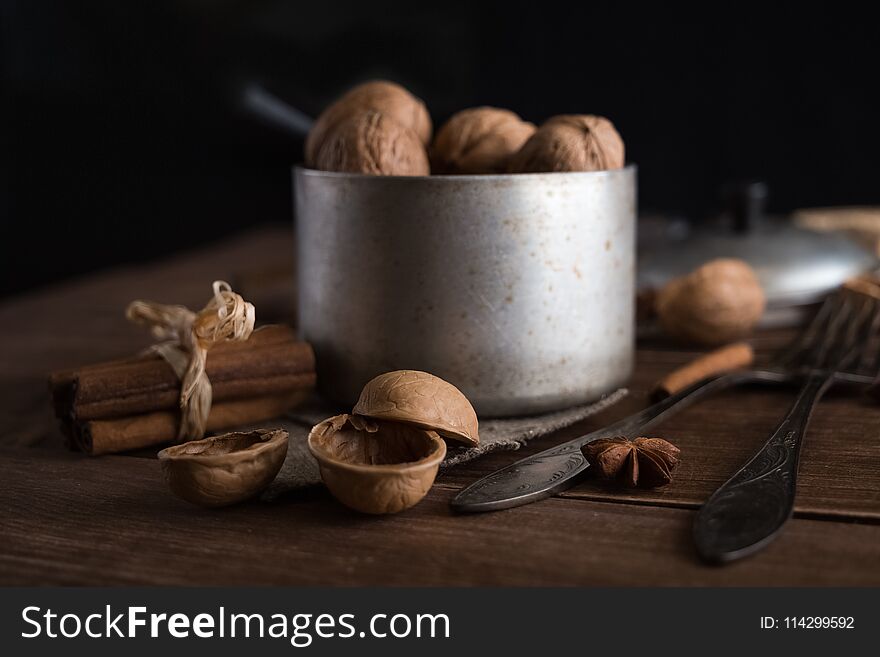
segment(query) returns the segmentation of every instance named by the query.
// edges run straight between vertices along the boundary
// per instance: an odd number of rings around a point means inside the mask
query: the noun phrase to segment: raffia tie
[[[180,404],[181,416],[177,439],[179,443],[204,437],[212,400],[212,387],[206,372],[206,357],[211,347],[219,341],[246,341],[254,330],[255,308],[232,290],[229,284],[223,281],[213,281],[214,296],[201,311],[195,313],[183,306],[161,304],[139,300],[131,303],[126,310],[126,318],[135,323],[148,326],[155,338],[163,341],[149,348],[168,362],[181,382]]]

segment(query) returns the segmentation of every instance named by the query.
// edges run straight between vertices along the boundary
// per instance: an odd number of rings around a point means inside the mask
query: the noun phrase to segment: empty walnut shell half
[[[432,124],[427,108],[423,102],[400,85],[389,81],[377,80],[363,83],[353,88],[325,109],[318,118],[307,136],[305,147],[305,162],[308,167],[321,168],[317,162],[318,155],[326,139],[337,130],[339,126],[352,116],[369,111],[374,111],[382,114],[391,120],[412,131],[423,145],[427,145],[431,138]]]
[[[288,432],[283,430],[257,430],[246,432],[235,432],[176,445],[160,451],[158,455],[166,480],[174,494],[194,504],[209,507],[220,507],[243,501],[256,495],[268,486],[278,473],[286,457],[288,446]]]
[[[684,341],[707,345],[719,345],[739,339],[749,334],[762,316],[765,306],[765,295],[755,272],[746,262],[734,259],[718,259],[706,263],[689,274],[672,280],[659,293],[656,300],[656,311],[660,322],[665,331],[672,336]]]
[[[341,123],[332,134],[327,136],[316,156],[315,165],[319,170],[377,175],[422,176],[430,173],[427,151],[414,132],[375,110],[353,115]]]
[[[507,171],[509,160],[535,131],[535,125],[524,121],[512,111],[491,107],[477,107],[461,111],[453,115],[438,131],[431,149],[431,162],[432,174],[482,174],[503,173]]]
[[[509,169],[511,173],[593,171],[621,168],[625,165],[624,143],[611,121],[601,116],[587,115],[560,115],[547,120],[511,159]]]
[[[313,427],[308,438],[309,449],[318,462],[323,481],[334,496],[346,506],[365,513],[378,514],[395,513],[412,507],[422,499],[433,484],[440,464],[446,453],[446,444],[436,432],[423,430],[407,424],[379,421],[343,414],[328,419]]]
[[[478,419],[475,410],[463,393],[451,383],[429,373],[413,370],[398,370],[379,375],[366,384],[352,413],[371,418],[404,423],[424,429],[435,431],[445,438],[472,446],[479,445]]]

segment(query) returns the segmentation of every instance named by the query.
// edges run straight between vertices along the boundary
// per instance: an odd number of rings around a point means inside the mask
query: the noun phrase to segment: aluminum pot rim
[[[424,176],[379,175],[371,174],[328,171],[309,168],[301,164],[297,164],[292,167],[296,174],[312,178],[319,178],[343,180],[358,180],[401,181],[400,184],[415,184],[426,181],[436,184],[483,181],[490,182],[502,180],[506,181],[519,180],[523,181],[549,178],[558,180],[562,177],[571,178],[593,179],[608,178],[635,173],[638,167],[635,163],[628,163],[622,168],[593,171],[523,173],[485,174],[435,174]]]

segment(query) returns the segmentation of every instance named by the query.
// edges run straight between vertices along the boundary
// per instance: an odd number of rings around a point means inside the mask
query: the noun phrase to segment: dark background
[[[260,223],[290,221],[289,165],[301,159],[301,138],[256,120],[241,105],[242,90],[255,82],[312,116],[344,88],[369,77],[387,77],[401,82],[426,101],[437,125],[456,110],[481,103],[507,107],[536,122],[563,111],[601,113],[613,119],[626,141],[629,160],[639,164],[641,209],[701,219],[717,211],[720,185],[731,178],[762,178],[770,184],[772,210],[783,213],[800,206],[880,203],[880,136],[877,87],[880,41],[877,21],[863,10],[841,3],[707,4],[700,10],[663,3],[644,6],[636,3],[284,2],[277,0],[167,0],[135,1],[0,0],[0,73],[2,79],[2,172],[0,178],[2,228],[2,295],[94,269],[149,258],[234,233]]]

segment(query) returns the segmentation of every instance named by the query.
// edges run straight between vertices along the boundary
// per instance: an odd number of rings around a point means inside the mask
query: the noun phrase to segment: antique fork
[[[572,486],[590,466],[581,452],[582,445],[598,439],[617,436],[638,437],[644,431],[700,399],[713,393],[748,383],[786,384],[796,380],[803,374],[790,366],[799,362],[798,355],[808,350],[815,340],[815,335],[823,335],[834,316],[837,293],[827,299],[811,323],[775,361],[773,365],[765,369],[738,371],[709,377],[611,425],[523,459],[483,477],[458,493],[451,502],[452,509],[461,512],[483,512],[507,509],[545,499]],[[835,379],[861,384],[871,384],[874,378],[859,374],[846,373],[836,375]]]
[[[871,296],[844,289],[832,298],[823,310],[828,316],[828,323],[806,333],[804,348],[790,354],[785,367],[802,375],[802,386],[793,405],[767,441],[747,463],[713,494],[700,510],[695,520],[693,534],[698,553],[705,560],[716,563],[725,563],[756,553],[776,537],[793,513],[799,456],[812,411],[839,371],[851,368],[870,378],[877,376],[878,360],[877,336],[880,329],[880,302]]]

